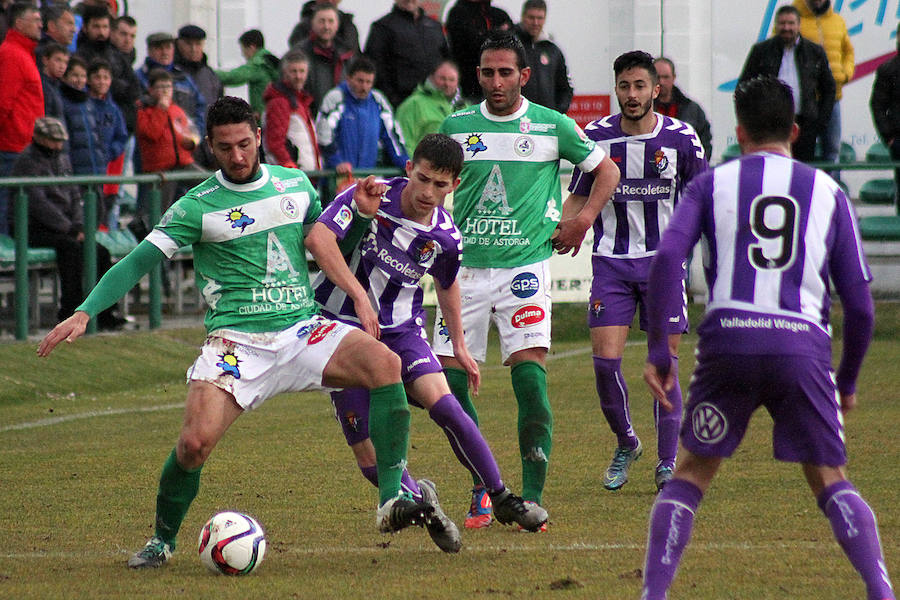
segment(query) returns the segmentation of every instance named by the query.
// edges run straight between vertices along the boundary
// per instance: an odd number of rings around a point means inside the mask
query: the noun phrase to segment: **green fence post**
[[[29,298],[28,279],[28,198],[24,187],[16,188],[14,212],[15,244],[15,336],[17,340],[26,340],[28,333],[28,302]]]
[[[83,288],[85,295],[93,288],[97,281],[97,252],[96,243],[97,221],[97,196],[95,184],[91,184],[85,187],[86,191],[84,198],[84,231],[83,254]],[[89,320],[85,333],[92,334],[97,333],[97,318]]]
[[[157,264],[149,273],[149,323],[150,329],[155,329],[160,327],[162,322],[161,301],[161,264]],[[161,201],[160,181],[153,184],[150,194],[149,211],[149,227],[154,227],[160,219]]]

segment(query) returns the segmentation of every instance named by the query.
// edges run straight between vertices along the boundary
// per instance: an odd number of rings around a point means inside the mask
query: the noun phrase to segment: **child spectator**
[[[88,66],[88,95],[93,106],[99,135],[107,158],[105,169],[106,174],[117,175],[122,174],[122,161],[118,159],[123,153],[128,136],[125,120],[122,112],[109,93],[112,82],[112,70],[110,64],[102,59],[96,59]],[[98,206],[98,222],[101,228],[117,229],[118,213],[116,204],[117,186],[111,186],[116,189],[109,189],[104,185],[102,200]]]
[[[48,42],[44,47],[39,59],[41,66],[41,79],[44,98],[44,108],[45,116],[51,116],[63,120],[63,104],[60,89],[60,85],[68,64],[70,54],[67,48],[55,42]]]
[[[142,98],[137,117],[137,141],[142,161],[143,172],[156,172],[182,169],[193,165],[192,151],[200,141],[196,128],[181,108],[173,102],[174,84],[172,75],[164,69],[158,68],[150,71],[148,75],[148,95]],[[173,202],[177,182],[165,182],[162,187],[162,211],[164,212]]]
[[[107,158],[99,133],[94,107],[89,101],[86,85],[87,79],[87,66],[81,57],[74,55],[69,60],[60,89],[63,102],[64,119],[69,138],[66,150],[71,161],[74,174],[91,175],[105,174]]]

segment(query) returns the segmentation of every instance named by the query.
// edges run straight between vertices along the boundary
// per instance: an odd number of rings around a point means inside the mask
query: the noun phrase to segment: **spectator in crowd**
[[[800,128],[799,136],[792,145],[793,157],[806,163],[815,159],[815,143],[818,136],[825,131],[832,112],[835,96],[835,81],[824,49],[819,45],[800,36],[800,13],[794,6],[786,5],[779,8],[776,12],[775,36],[756,44],[751,48],[739,79],[739,83],[760,75],[771,75],[785,81],[793,91],[797,122]]]
[[[60,281],[60,302],[58,318],[70,317],[84,298],[83,285],[84,220],[81,194],[78,185],[43,185],[27,187],[29,224],[27,234],[29,246],[51,247],[56,250],[56,260]],[[13,168],[11,175],[22,177],[56,177],[72,175],[72,166],[63,148],[69,137],[64,125],[59,119],[44,116],[37,119],[33,126],[33,140],[20,155]],[[113,307],[98,314],[98,327],[105,330],[120,329],[125,322]],[[100,276],[110,268],[110,257],[106,248],[97,244],[97,271]]]
[[[224,86],[216,73],[208,64],[205,50],[206,32],[198,26],[189,24],[184,26],[179,29],[175,45],[175,54],[174,63],[192,78],[207,103],[211,103],[224,96]],[[215,159],[207,144],[200,143],[194,151],[195,162],[204,167],[213,170],[217,168]]]
[[[419,5],[419,0],[394,0],[393,10],[374,22],[370,28],[364,53],[374,61],[377,71],[375,86],[387,97],[393,107],[399,106],[432,71],[441,60],[449,57],[449,48],[440,23],[429,17]]]
[[[60,84],[67,67],[69,56],[69,52],[67,48],[55,42],[44,44],[43,51],[38,57],[41,64],[41,79],[44,102],[44,112],[46,116],[50,116],[63,120],[63,107],[60,89]]]
[[[44,103],[40,73],[35,62],[34,52],[41,34],[42,19],[39,11],[33,4],[15,3],[8,8],[9,29],[0,47],[0,121],[0,177],[8,176],[17,157],[31,141],[35,119],[44,115]],[[0,188],[0,234],[9,233],[7,219],[8,188]]]
[[[9,28],[9,24],[7,12],[9,7],[13,4],[12,0],[0,0],[0,42],[2,42],[5,38],[6,33]]]
[[[149,72],[155,68],[162,68],[170,73],[174,85],[173,102],[182,109],[187,116],[192,120],[198,131],[205,131],[205,117],[207,102],[192,78],[180,67],[174,63],[175,50],[174,45],[175,39],[171,34],[164,32],[156,32],[147,36],[146,41],[148,55],[140,68],[135,71],[143,93],[150,92]]]
[[[74,14],[67,4],[55,3],[42,5],[41,12],[44,29],[36,51],[37,56],[43,55],[45,45],[49,43],[57,43],[68,49],[71,54],[75,49],[74,41],[76,30],[76,26]]]
[[[318,140],[324,157],[326,167],[333,168],[341,175],[352,176],[352,169],[365,169],[380,166],[379,156],[381,149],[387,154],[390,164],[398,168],[405,168],[408,156],[403,144],[402,135],[396,125],[390,104],[381,92],[373,88],[377,69],[373,62],[365,56],[356,57],[348,66],[346,80],[325,95],[316,125]]]
[[[853,48],[844,19],[834,11],[830,0],[794,0],[793,5],[800,12],[800,35],[824,48],[836,86],[834,105],[824,130],[820,133],[818,140],[822,150],[822,156],[825,161],[838,162],[841,143],[841,118],[840,101],[842,97],[842,88],[853,76],[855,69],[855,57]]]
[[[303,4],[300,14],[300,20],[291,33],[288,40],[289,47],[294,47],[306,40],[314,33],[311,23],[316,7],[322,5],[328,5],[338,7],[340,0],[309,0]],[[336,34],[336,40],[338,44],[350,50],[357,55],[360,51],[358,31],[354,23],[352,14],[338,10],[338,28]]]
[[[89,101],[92,105],[101,143],[106,155],[107,162],[104,172],[117,175],[122,173],[122,155],[129,137],[123,114],[109,93],[112,82],[112,73],[110,65],[101,59],[97,59],[88,65],[87,76]],[[109,227],[111,214],[117,217],[116,204],[116,190],[104,190],[101,196],[102,201],[98,206],[98,222],[101,227]]]
[[[310,111],[312,97],[304,88],[308,74],[309,62],[308,57],[298,49],[291,49],[283,56],[280,64],[281,78],[276,82],[271,83],[264,92],[265,108],[262,138],[269,161],[286,167],[299,168],[305,171],[321,169],[322,165],[321,155],[318,145],[314,120]]]
[[[691,125],[695,130],[703,146],[707,160],[711,156],[712,144],[711,128],[704,111],[699,104],[685,96],[675,84],[676,75],[674,62],[664,56],[654,59],[660,90],[659,95],[654,101],[654,110],[663,115],[676,118]]]
[[[513,29],[525,48],[528,62],[531,69],[531,77],[522,89],[522,94],[532,102],[565,113],[568,109],[574,93],[564,55],[559,47],[547,37],[543,30],[546,19],[547,9],[545,0],[526,0],[522,7],[521,22]]]
[[[112,24],[110,32],[110,41],[117,50],[127,57],[129,64],[133,64],[136,58],[136,52],[135,45],[137,34],[137,22],[132,16],[126,15],[115,18]]]
[[[126,15],[114,19],[109,38],[111,45],[116,51],[117,59],[113,66],[119,65],[121,72],[113,72],[113,84],[112,88],[113,97],[123,114],[129,135],[133,136],[136,124],[136,102],[141,92],[141,87],[133,68],[136,58],[135,41],[137,33],[137,23],[133,17]],[[121,81],[127,84],[122,86]]]
[[[246,84],[248,88],[249,103],[259,118],[264,109],[263,93],[268,85],[279,78],[278,67],[279,59],[266,49],[263,35],[258,29],[252,29],[243,33],[238,39],[242,55],[247,62],[243,65],[228,71],[218,70],[216,74],[225,86],[237,86]]]
[[[447,116],[463,107],[464,103],[459,92],[459,74],[457,66],[450,59],[440,62],[424,83],[418,85],[415,91],[399,105],[396,111],[397,121],[401,129],[406,147],[414,149],[425,135],[438,132],[440,125]]]
[[[896,38],[898,54],[888,61],[881,64],[877,69],[870,99],[870,107],[875,126],[882,141],[888,147],[893,161],[900,161],[900,25],[898,25]],[[900,169],[895,169],[895,206],[900,206]]]
[[[174,78],[170,71],[162,68],[154,68],[148,75],[148,94],[142,98],[137,117],[137,141],[142,161],[143,172],[158,172],[184,169],[193,165],[192,152],[200,140],[198,131],[183,109],[174,102]],[[162,187],[162,196],[161,209],[163,213],[172,204],[177,186],[176,182],[165,182]]]
[[[479,60],[479,49],[489,31],[502,30],[509,30],[513,28],[513,22],[505,11],[491,5],[491,0],[458,0],[447,15],[445,26],[451,54],[460,69],[460,86],[464,97],[468,102],[475,103],[482,99],[482,91],[477,79],[476,70]]]
[[[335,38],[338,31],[339,13],[336,7],[326,3],[314,5],[311,19],[312,35],[297,46],[309,59],[309,72],[305,89],[314,97],[311,109],[313,115],[317,114],[322,100],[326,93],[342,82],[345,64],[357,53]]]
[[[75,174],[84,175],[105,174],[108,160],[100,135],[94,105],[90,103],[87,88],[87,65],[80,55],[70,57],[60,90],[63,102],[64,121],[69,138],[65,149],[68,154]]]

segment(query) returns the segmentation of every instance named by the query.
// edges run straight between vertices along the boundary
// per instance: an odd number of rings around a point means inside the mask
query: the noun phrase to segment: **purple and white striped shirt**
[[[431,274],[441,287],[446,288],[453,284],[460,266],[462,251],[461,235],[447,211],[440,207],[436,207],[430,225],[423,225],[406,218],[401,211],[401,193],[408,181],[404,176],[384,181],[389,186],[369,230],[348,258],[348,265],[366,290],[378,313],[380,326],[387,329],[400,327],[424,318],[425,313],[422,307],[423,291],[419,282],[425,274]],[[353,323],[359,322],[351,299],[321,272],[314,279],[315,299],[329,315]],[[323,212],[318,221],[324,224],[341,240],[349,230],[355,213],[352,203],[354,185],[335,198]]]
[[[601,259],[594,261],[595,266],[615,278],[645,280],[649,271],[649,265],[685,185],[694,177],[708,168],[702,145],[691,125],[657,113],[657,123],[653,131],[643,135],[628,135],[621,128],[621,114],[604,117],[587,125],[584,133],[607,153],[621,170],[620,182],[610,202],[604,207],[593,226],[594,234],[593,255]],[[575,168],[568,191],[588,197],[594,176]],[[621,260],[629,260],[629,264],[623,264]]]

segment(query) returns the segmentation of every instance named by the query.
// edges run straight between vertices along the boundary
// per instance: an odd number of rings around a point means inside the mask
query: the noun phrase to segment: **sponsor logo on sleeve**
[[[523,272],[515,276],[510,284],[510,288],[514,296],[518,298],[527,298],[532,296],[538,292],[540,288],[540,281],[535,274],[528,272]]]
[[[347,227],[352,220],[352,212],[348,206],[342,206],[338,212],[334,219],[336,224],[343,229]]]
[[[535,305],[526,305],[516,310],[511,319],[511,325],[516,328],[524,328],[539,324],[545,319],[545,312],[542,307]]]

